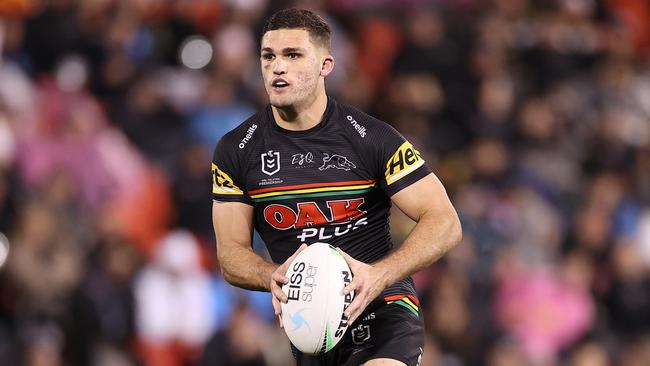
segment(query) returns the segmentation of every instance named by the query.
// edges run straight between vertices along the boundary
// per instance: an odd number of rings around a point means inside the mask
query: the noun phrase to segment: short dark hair
[[[329,27],[322,17],[306,9],[300,9],[292,8],[278,11],[270,16],[264,25],[263,31],[263,35],[269,31],[281,29],[302,29],[308,32],[313,43],[318,43],[330,50],[331,48],[331,31]]]

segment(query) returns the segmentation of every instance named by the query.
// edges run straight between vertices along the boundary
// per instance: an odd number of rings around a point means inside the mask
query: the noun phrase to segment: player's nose
[[[274,74],[281,75],[281,74],[285,74],[287,72],[286,67],[287,69],[287,63],[283,60],[280,58],[276,58],[273,63],[272,69],[273,69]]]

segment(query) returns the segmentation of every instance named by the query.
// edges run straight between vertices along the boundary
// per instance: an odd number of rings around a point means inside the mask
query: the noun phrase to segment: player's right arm
[[[239,202],[231,202],[213,201],[212,215],[217,244],[217,256],[224,279],[232,285],[246,289],[262,291],[271,291],[271,276],[278,266],[268,262],[254,252],[251,244],[253,228],[253,207],[247,204]]]
[[[244,162],[248,161],[246,151],[237,146],[239,139],[235,137],[237,132],[233,131],[222,138],[217,145],[214,152],[212,164],[212,192],[213,204],[212,213],[213,225],[217,242],[217,255],[222,273],[225,280],[235,286],[252,290],[271,291],[271,276],[278,266],[268,262],[254,252],[252,248],[252,238],[254,223],[254,210],[253,203],[246,191],[245,183],[246,171],[246,166]]]
[[[281,289],[282,285],[289,282],[285,275],[289,264],[302,247],[291,257],[281,265],[268,262],[254,252],[252,248],[252,236],[254,224],[254,206],[243,185],[245,168],[241,163],[247,161],[246,156],[242,156],[242,149],[235,148],[227,134],[216,147],[213,158],[212,167],[213,225],[217,242],[217,256],[224,279],[232,285],[251,290],[268,291],[272,293],[273,307],[277,315],[281,314],[280,302],[287,302],[287,297]]]
[[[263,259],[252,250],[251,241],[253,226],[253,207],[247,204],[239,202],[229,202],[213,201],[213,224],[217,241],[217,254],[223,276],[226,281],[235,286],[247,289],[272,292],[272,302],[275,313],[280,318],[280,325],[282,327],[280,302],[287,303],[287,296],[280,288],[290,280],[285,275],[289,265],[295,256],[307,246],[303,245],[288,259],[281,265],[270,263]]]

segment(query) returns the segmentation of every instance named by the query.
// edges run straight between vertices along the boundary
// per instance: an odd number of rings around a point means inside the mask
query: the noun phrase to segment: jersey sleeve
[[[431,171],[426,164],[419,151],[396,130],[387,124],[379,137],[379,141],[375,145],[378,150],[375,155],[378,157],[378,162],[380,173],[378,179],[380,187],[384,190],[389,197],[416,182],[427,175],[431,173]]]
[[[252,201],[249,196],[245,191],[245,186],[242,178],[243,172],[239,162],[246,159],[240,159],[237,155],[238,150],[235,145],[230,147],[225,136],[217,145],[214,152],[212,164],[212,198],[217,201],[234,202],[240,202],[252,205]]]

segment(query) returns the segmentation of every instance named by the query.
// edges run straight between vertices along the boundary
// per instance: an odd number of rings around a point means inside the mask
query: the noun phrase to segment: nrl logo
[[[270,176],[274,175],[276,173],[280,170],[280,153],[276,151],[270,150],[268,152],[261,154],[262,166],[261,168],[262,172]]]
[[[351,162],[345,157],[341,155],[337,154],[331,155],[327,153],[324,153],[323,161],[323,165],[318,169],[321,171],[331,168],[341,169],[347,171],[348,171],[352,168],[356,168],[356,165]]]
[[[370,327],[367,325],[359,324],[357,327],[351,330],[351,334],[353,343],[357,345],[360,345],[370,338]]]

